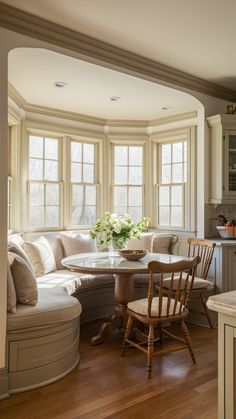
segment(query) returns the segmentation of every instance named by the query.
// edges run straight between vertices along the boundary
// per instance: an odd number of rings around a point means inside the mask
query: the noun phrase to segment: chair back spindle
[[[208,274],[209,269],[212,261],[214,250],[216,244],[210,241],[201,239],[193,238],[189,238],[188,241],[189,248],[188,249],[188,257],[192,258],[196,256],[200,256],[201,260],[201,261],[197,267],[196,272],[196,276],[203,279],[206,279]]]
[[[167,264],[155,261],[150,262],[148,266],[149,272],[148,301],[148,307],[147,314],[150,319],[152,317],[153,291],[153,276],[157,273],[159,274],[158,297],[158,317],[170,317],[178,315],[187,310],[187,306],[191,292],[196,268],[200,261],[200,256],[197,255],[189,260],[184,260],[174,263]],[[163,291],[163,284],[164,278],[167,273],[171,275],[170,285],[167,293]],[[182,275],[184,271],[185,275]]]

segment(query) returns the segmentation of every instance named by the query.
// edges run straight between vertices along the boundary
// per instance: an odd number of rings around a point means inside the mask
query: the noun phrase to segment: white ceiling
[[[28,103],[33,104],[109,119],[148,120],[194,110],[200,106],[199,102],[188,94],[134,77],[50,51],[42,49],[19,48],[12,51],[9,55],[9,80],[16,89]],[[65,82],[69,85],[61,89],[54,86],[53,82]],[[122,99],[116,102],[109,99],[113,96],[118,96]],[[162,107],[172,107],[163,111]]]
[[[0,0],[5,3],[21,9],[109,43],[155,60],[159,62],[208,80],[236,90],[236,57],[235,38],[236,0],[180,0],[176,1],[152,0],[41,0],[34,1],[30,0]]]

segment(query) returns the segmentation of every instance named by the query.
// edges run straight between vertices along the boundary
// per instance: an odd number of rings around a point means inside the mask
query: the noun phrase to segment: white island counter
[[[207,304],[211,310],[218,312],[218,328],[219,332],[218,337],[218,382],[219,386],[218,397],[219,403],[218,407],[219,411],[218,415],[218,419],[236,419],[236,291],[231,291],[229,292],[209,297]],[[234,274],[236,277],[236,272]]]

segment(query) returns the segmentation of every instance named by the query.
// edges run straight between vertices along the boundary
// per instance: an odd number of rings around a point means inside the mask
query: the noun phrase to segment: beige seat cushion
[[[16,292],[17,302],[24,304],[32,305],[32,306],[36,305],[38,298],[38,294],[37,287],[36,278],[34,274],[26,262],[18,255],[14,253],[8,252],[9,263],[14,282]]]
[[[42,236],[33,242],[24,242],[23,248],[30,260],[33,266],[36,277],[43,275],[56,270],[56,264],[53,252],[50,245],[47,240],[47,239]]]
[[[79,289],[83,289],[103,285],[109,283],[114,283],[113,276],[109,274],[100,275],[96,275],[82,274],[65,270],[58,270],[54,272],[37,278],[38,288],[51,288],[55,287],[60,286],[70,295],[74,293]]]
[[[205,289],[209,290],[213,289],[214,285],[211,281],[196,277],[194,277],[193,289]],[[171,278],[165,278],[163,282],[163,287],[167,289],[169,289],[171,280]],[[174,278],[172,290],[176,290],[178,285],[178,280],[179,276]],[[185,284],[186,273],[183,273],[181,286],[182,288],[186,285]],[[190,287],[191,283],[190,279],[189,277],[188,284],[188,288]]]
[[[12,313],[16,313],[16,302],[17,304],[16,292],[14,282],[10,268],[9,263],[7,265],[7,311]]]
[[[77,233],[79,234],[73,235],[60,234],[61,241],[64,249],[64,256],[66,257],[80,253],[96,252],[97,251],[96,242],[95,240],[91,238],[89,234]]]
[[[62,287],[55,287],[49,291],[47,288],[39,288],[38,302],[36,306],[32,307],[24,305],[17,305],[17,309],[16,314],[9,313],[8,316],[7,325],[8,331],[17,330],[34,327],[42,327],[48,325],[56,324],[74,319],[79,316],[82,310],[79,301],[75,298],[70,296],[64,291]]]
[[[128,303],[128,308],[133,311],[139,314],[143,315],[147,315],[148,303],[148,298],[138,300],[134,301]],[[159,308],[159,299],[158,297],[154,297],[152,301],[151,316],[156,317],[158,316]],[[167,316],[167,307],[168,299],[167,297],[163,297],[162,304],[161,317]],[[169,311],[169,315],[172,315],[174,310],[175,300],[171,298],[171,302]],[[176,308],[175,312],[178,313],[180,306],[180,302],[177,302]],[[183,311],[183,307],[181,311]]]

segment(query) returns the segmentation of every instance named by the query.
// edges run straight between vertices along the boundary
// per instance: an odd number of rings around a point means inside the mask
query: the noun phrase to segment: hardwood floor
[[[97,332],[100,322],[94,322],[81,327],[81,359],[79,365],[67,376],[53,384],[29,392],[13,395],[8,399],[0,402],[0,419],[48,419],[52,418],[65,419],[99,419],[103,418],[120,419],[197,419],[217,419],[217,331],[195,327],[189,327],[197,362],[194,366],[187,350],[167,354],[160,357],[154,357],[152,379],[148,380],[146,374],[146,359],[144,354],[135,349],[128,349],[126,355],[123,359],[120,354],[121,342],[121,335],[118,331],[109,338],[106,343],[95,347],[90,345],[90,338]]]

